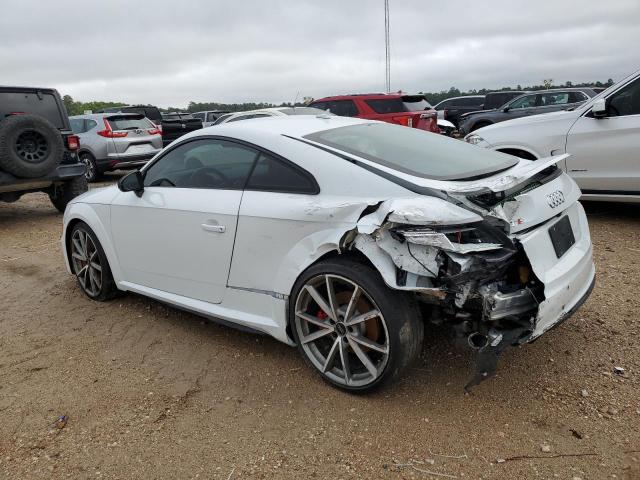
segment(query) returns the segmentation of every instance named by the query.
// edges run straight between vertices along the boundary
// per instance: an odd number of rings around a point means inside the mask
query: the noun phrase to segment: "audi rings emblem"
[[[548,205],[552,208],[555,208],[564,203],[565,201],[564,195],[562,191],[558,190],[546,195]]]

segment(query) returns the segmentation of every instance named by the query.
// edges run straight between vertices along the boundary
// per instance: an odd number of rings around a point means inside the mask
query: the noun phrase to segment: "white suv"
[[[545,114],[512,120],[478,129],[464,138],[469,143],[533,160],[567,153],[571,155],[560,163],[569,175],[577,182],[583,193],[582,200],[595,200],[629,202],[640,202],[640,70],[614,85],[584,104],[572,110]]]

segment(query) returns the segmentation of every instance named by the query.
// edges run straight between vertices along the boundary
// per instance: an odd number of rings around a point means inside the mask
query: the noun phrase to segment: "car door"
[[[508,106],[508,110],[502,114],[501,121],[523,117],[535,114],[537,109],[536,107],[539,103],[539,94],[532,94],[530,95],[526,95],[519,97],[511,102]]]
[[[144,171],[144,190],[139,197],[131,192],[120,192],[111,206],[111,227],[115,248],[125,280],[139,285],[212,303],[221,303],[228,278],[238,214],[243,188],[258,153],[252,148],[227,140],[212,138],[201,138],[184,142],[172,148]]]
[[[92,154],[97,159],[104,159],[107,155],[107,140],[111,141],[97,134],[98,128],[98,124],[96,120],[87,118],[83,122],[83,132],[79,135],[81,148],[82,150],[86,150]]]
[[[319,226],[317,217],[309,214],[309,197],[319,193],[319,188],[312,175],[300,167],[286,160],[271,154],[261,153],[245,189],[240,210],[235,249],[238,254],[234,255],[229,278],[229,286],[233,288],[248,288],[268,293],[289,293],[287,292],[275,292],[276,274],[286,263],[286,258],[293,246],[326,226]]]
[[[638,155],[640,151],[640,77],[613,93],[606,99],[607,115],[603,118],[595,118],[589,109],[573,125],[567,135],[566,152],[572,155],[566,159],[567,172],[575,179],[584,193],[640,194],[640,173]]]

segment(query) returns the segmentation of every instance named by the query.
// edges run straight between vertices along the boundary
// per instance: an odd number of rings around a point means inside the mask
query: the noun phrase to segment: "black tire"
[[[14,115],[0,121],[0,168],[9,173],[22,178],[33,178],[43,176],[55,169],[62,160],[64,153],[64,144],[60,131],[50,122],[44,118],[34,115]]]
[[[91,153],[87,152],[82,152],[79,156],[80,162],[84,163],[86,167],[85,177],[89,183],[99,180],[103,174],[99,170],[95,159]]]
[[[340,389],[354,393],[368,392],[396,380],[419,356],[422,346],[424,334],[424,324],[419,312],[415,299],[409,294],[391,289],[386,286],[378,271],[370,266],[349,258],[333,258],[314,265],[301,274],[293,287],[289,309],[289,323],[293,337],[306,364],[319,374],[323,380]],[[324,275],[354,283],[362,289],[361,294],[373,309],[378,311],[382,314],[371,319],[382,323],[382,327],[375,327],[386,336],[385,345],[387,347],[386,360],[375,363],[375,358],[369,357],[370,361],[375,364],[377,377],[369,373],[370,379],[362,380],[360,384],[339,379],[341,369],[343,377],[348,379],[354,365],[364,371],[361,375],[367,375],[367,368],[351,346],[351,341],[345,338],[350,332],[338,332],[338,324],[329,317],[327,321],[334,324],[335,331],[326,336],[324,340],[307,341],[309,338],[326,326],[312,331],[304,331],[303,320],[296,313],[296,309],[302,305],[307,306],[306,315],[314,309],[313,301],[305,304],[304,300],[307,290],[305,286]],[[325,371],[319,366],[323,358],[311,352],[309,347],[304,347],[300,336],[306,336],[305,340],[315,348],[317,342],[322,341],[333,345],[326,356]],[[332,287],[337,306],[334,310],[343,312],[342,322],[348,326],[350,318],[356,318],[356,311],[349,317],[348,310],[335,287]],[[346,344],[350,366],[344,369],[344,361],[340,358],[341,365],[336,364],[336,353],[330,361],[331,353],[337,344],[341,354],[341,340]],[[320,318],[320,309],[316,308],[316,317]],[[307,318],[312,317],[315,325],[315,318],[312,312]],[[377,354],[373,349],[366,349],[372,354]],[[379,344],[378,339],[372,345]],[[319,347],[316,352],[321,355]]]
[[[487,126],[492,124],[492,122],[486,121],[480,121],[476,123],[475,123],[470,130],[470,132],[472,132],[479,129]]]
[[[107,258],[101,245],[97,237],[90,227],[85,222],[78,222],[72,229],[67,242],[68,253],[72,270],[81,289],[87,296],[93,300],[100,301],[106,301],[115,298],[119,292],[114,281]],[[74,253],[77,253],[78,247],[75,242],[80,238],[89,236],[90,242],[86,241],[84,252],[89,261],[84,261],[74,257]],[[100,282],[98,288],[94,290],[90,287],[97,285],[94,274],[97,274],[95,270],[91,272],[91,266],[94,262],[98,264],[101,269],[99,273]],[[83,242],[79,241],[79,250],[82,250]],[[82,274],[82,268],[86,266],[85,275]],[[90,285],[89,289],[86,285]]]
[[[84,175],[74,178],[59,185],[52,186],[49,190],[49,196],[52,203],[61,213],[64,213],[67,205],[71,200],[88,190],[88,185],[87,180]]]

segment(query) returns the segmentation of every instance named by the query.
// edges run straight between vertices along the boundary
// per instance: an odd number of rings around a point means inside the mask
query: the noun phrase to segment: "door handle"
[[[200,225],[203,229],[203,230],[211,232],[219,233],[223,233],[226,231],[226,227],[223,225],[214,225],[206,223],[204,223]]]

